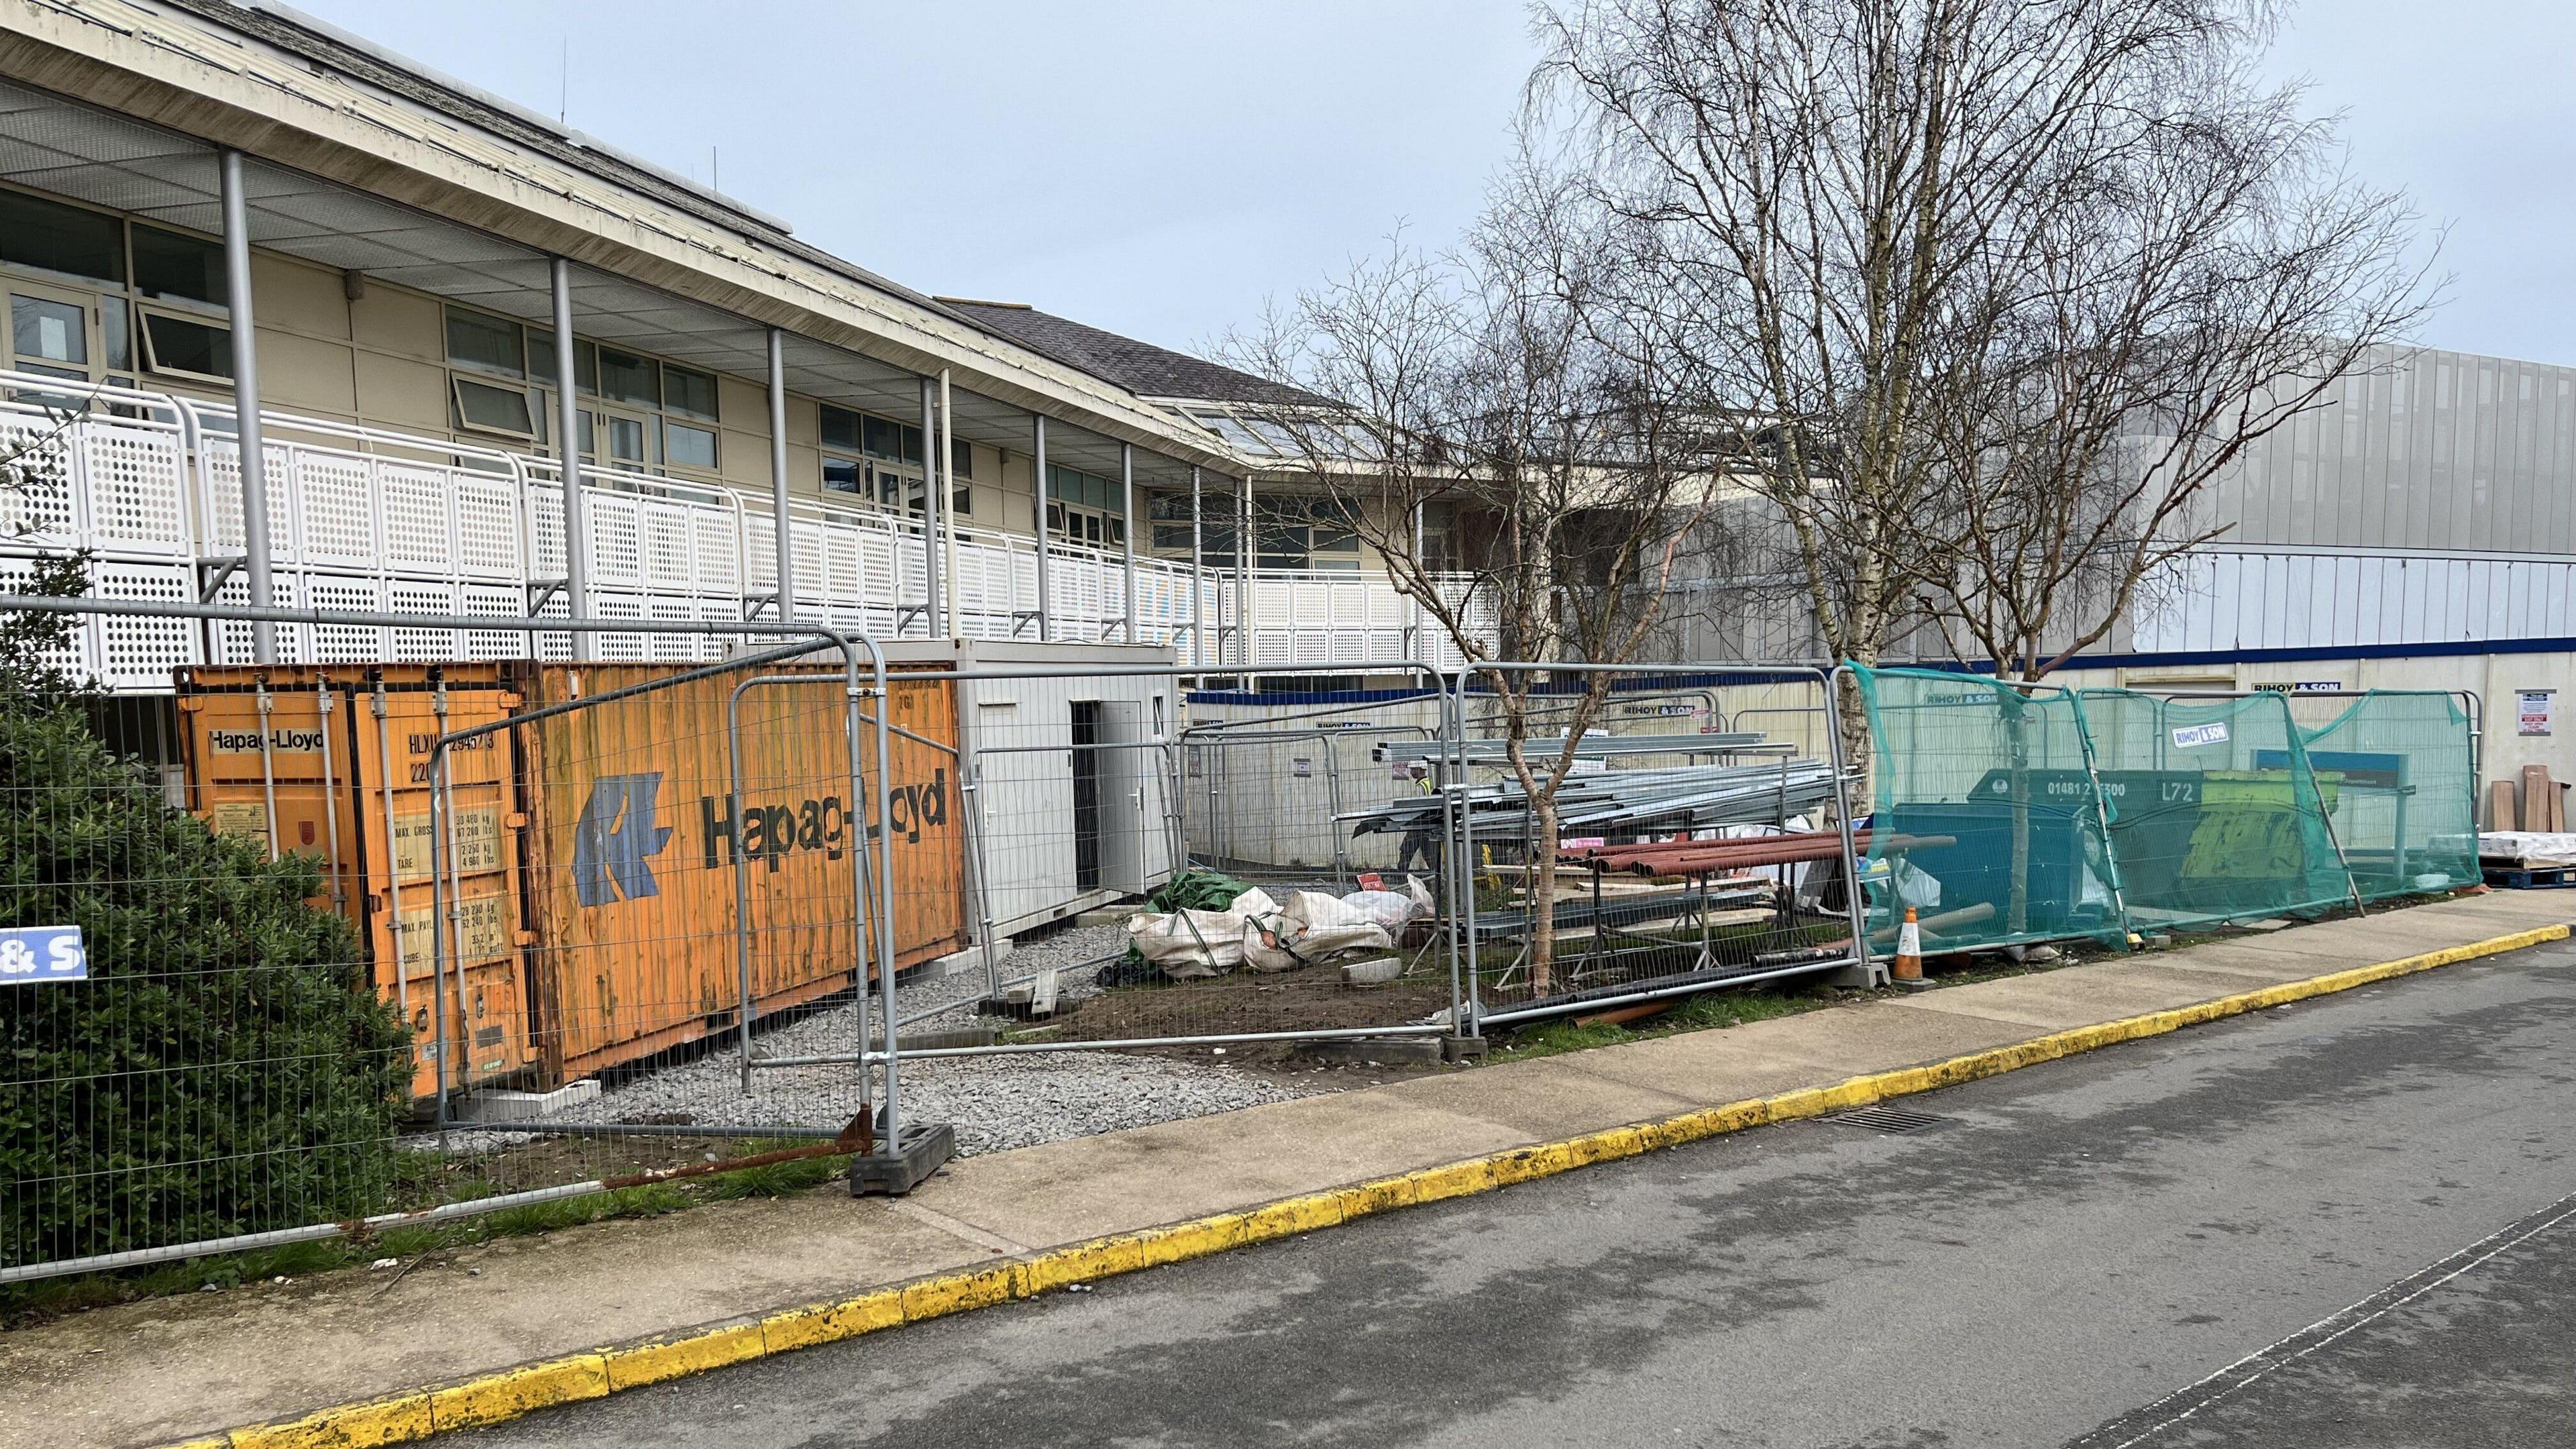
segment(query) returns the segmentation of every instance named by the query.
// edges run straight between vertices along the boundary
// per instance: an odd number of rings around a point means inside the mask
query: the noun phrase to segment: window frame
[[[211,247],[221,254],[221,238],[212,238],[160,223],[129,220],[126,227],[128,290],[138,304],[176,309],[182,313],[202,310],[209,315],[220,315],[230,321],[229,277],[226,281],[227,300],[223,302],[147,290],[137,274],[135,243],[142,232],[150,231]]]
[[[137,349],[144,366],[137,370],[147,374],[179,378],[217,387],[232,387],[235,381],[232,376],[204,373],[160,363],[152,323],[156,317],[187,326],[204,327],[222,332],[226,338],[227,359],[230,360],[233,330],[228,319],[219,325],[207,317],[190,311],[167,309],[156,303],[138,303],[134,307]]]
[[[459,431],[482,433],[486,435],[517,438],[533,442],[539,438],[538,420],[543,416],[542,404],[534,389],[523,384],[514,388],[485,380],[493,374],[470,374],[450,368],[450,392]],[[464,390],[468,385],[496,393],[517,395],[524,401],[529,418],[529,427],[522,431],[474,421],[464,403]]]
[[[482,376],[505,376],[524,384],[534,380],[529,364],[529,327],[518,320],[450,303],[442,304],[442,341],[446,365],[451,372],[462,370]],[[455,349],[453,322],[460,316],[472,321],[507,328],[515,337],[519,359],[518,366],[514,368],[459,358]]]

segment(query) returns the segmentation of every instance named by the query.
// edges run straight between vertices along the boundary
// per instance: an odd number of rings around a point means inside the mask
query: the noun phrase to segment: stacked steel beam
[[[1771,824],[1823,807],[1834,794],[1830,768],[1819,760],[1792,759],[1758,765],[1609,770],[1567,776],[1556,793],[1560,829],[1569,833],[1639,832],[1661,828],[1702,828],[1733,824]],[[1475,838],[1499,841],[1521,838],[1534,818],[1525,791],[1509,781],[1451,790],[1467,809]],[[1376,833],[1429,833],[1439,830],[1444,804],[1440,795],[1406,797],[1383,806],[1340,814],[1335,820],[1350,822],[1354,836]]]

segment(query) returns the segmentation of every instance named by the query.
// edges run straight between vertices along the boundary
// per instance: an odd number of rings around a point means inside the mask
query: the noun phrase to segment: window
[[[962,440],[951,438],[949,448],[952,475],[958,479],[972,479],[972,445]]]
[[[600,394],[609,399],[652,407],[661,406],[656,364],[650,360],[601,346],[597,351],[598,387]]]
[[[665,365],[663,369],[664,395],[663,405],[666,411],[712,422],[717,420],[717,383],[713,375]]]
[[[529,375],[535,379],[552,383],[557,377],[553,335],[548,331],[531,329],[526,336]],[[592,343],[576,339],[575,346],[576,387],[579,394],[594,395],[598,392],[597,349]]]
[[[1438,571],[1460,571],[1465,567],[1463,541],[1459,525],[1457,504],[1453,501],[1430,501],[1423,505],[1421,554],[1424,567]]]
[[[1098,548],[1123,547],[1127,533],[1120,485],[1107,478],[1052,463],[1048,468],[1047,528],[1051,535],[1072,543]]]
[[[1349,501],[1322,495],[1267,494],[1256,490],[1254,497],[1253,567],[1267,569],[1356,570],[1361,550]],[[1148,496],[1152,548],[1159,553],[1187,556],[1191,542],[1189,493],[1165,491]],[[1201,544],[1206,557],[1229,566],[1236,552],[1238,494],[1222,489],[1205,492],[1202,501]]]
[[[525,378],[524,331],[521,324],[449,307],[446,312],[447,350],[450,365],[496,373],[513,378]]]
[[[218,307],[229,306],[222,248],[216,243],[136,223],[131,229],[135,289],[146,297],[202,303]]]
[[[926,513],[928,484],[924,472],[923,432],[919,427],[824,404],[820,407],[820,439],[826,450],[840,450],[855,456],[839,457],[828,451],[823,458],[824,486],[830,490],[855,494],[890,510],[920,517]],[[969,491],[961,488],[952,495],[952,508],[963,508],[972,502]]]
[[[646,451],[647,432],[643,419],[607,414],[602,416],[606,426],[609,458],[613,461],[641,465],[649,462]]]
[[[31,361],[58,365],[65,370],[57,374],[85,379],[89,353],[85,309],[50,298],[14,295],[9,298],[12,347],[22,366]]]
[[[717,469],[717,438],[714,430],[666,420],[663,425],[665,457],[669,465],[710,470]]]
[[[121,288],[126,278],[123,226],[117,218],[18,193],[0,191],[0,262],[70,278],[100,282]]]
[[[147,365],[156,372],[226,383],[232,380],[232,353],[229,328],[186,317],[147,310],[141,313]]]
[[[528,392],[523,388],[497,386],[461,377],[452,380],[459,421],[464,428],[530,438],[536,435],[535,418]]]
[[[860,414],[828,405],[820,407],[820,425],[821,441],[824,446],[846,449],[855,452],[861,449],[862,420]]]

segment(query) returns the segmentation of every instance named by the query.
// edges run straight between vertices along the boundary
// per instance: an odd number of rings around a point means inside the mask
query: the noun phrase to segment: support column
[[[1050,532],[1047,506],[1049,499],[1046,452],[1046,418],[1042,415],[1033,415],[1033,450],[1032,461],[1037,550],[1037,612],[1038,640],[1045,642],[1051,639],[1050,578],[1049,550]]]
[[[1426,659],[1427,643],[1424,634],[1426,614],[1422,601],[1417,597],[1411,601],[1411,621],[1406,649],[1410,657]],[[1425,503],[1417,498],[1413,511],[1411,535],[1414,567],[1417,576],[1427,578],[1429,571],[1424,566],[1425,520]]]
[[[1252,664],[1249,607],[1252,597],[1248,573],[1258,552],[1253,546],[1253,477],[1244,475],[1237,497],[1236,562],[1234,582],[1237,667],[1248,668]]]
[[[790,514],[790,492],[787,472],[786,399],[783,353],[784,332],[774,327],[767,329],[767,396],[771,436],[770,455],[777,579],[776,613],[782,624],[794,622],[796,610],[793,573],[794,550]]]
[[[220,185],[227,295],[231,328],[232,360],[246,578],[250,604],[257,608],[274,607],[264,449],[257,366],[247,212],[241,153],[227,149],[220,157]],[[275,624],[266,620],[252,623],[254,659],[264,665],[278,662]]]
[[[1122,529],[1125,620],[1123,627],[1125,642],[1132,644],[1141,642],[1137,626],[1138,594],[1136,575],[1135,539],[1137,526],[1133,472],[1133,445],[1121,443]]]
[[[957,541],[953,517],[954,485],[954,453],[950,374],[944,367],[939,377],[939,420],[942,439],[947,445],[941,455],[942,498],[941,503],[944,596],[942,600],[942,637],[959,637],[964,633],[958,622]]]
[[[938,381],[925,376],[920,382],[921,431],[923,436],[925,507],[922,526],[925,572],[924,618],[926,631],[932,638],[943,637],[940,543],[947,500],[944,484],[947,444],[939,402]]]
[[[556,449],[563,492],[562,506],[566,571],[565,593],[569,615],[579,619],[590,614],[587,592],[587,529],[581,482],[578,387],[568,260],[556,256],[549,264],[558,396]],[[570,636],[573,659],[584,662],[595,657],[596,636],[578,631]]]
[[[1191,664],[1202,667],[1206,661],[1203,641],[1205,636],[1204,605],[1203,512],[1201,469],[1194,465],[1190,470],[1191,522],[1190,616]]]

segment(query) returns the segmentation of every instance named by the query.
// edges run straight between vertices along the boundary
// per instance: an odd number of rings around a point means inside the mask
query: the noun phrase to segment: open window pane
[[[221,247],[215,243],[136,223],[132,229],[135,286],[146,296],[181,299],[228,307],[228,295]]]
[[[525,377],[522,328],[516,323],[450,307],[446,313],[447,349],[449,364],[493,372],[515,378]]]
[[[499,387],[458,377],[454,384],[460,422],[467,428],[526,437],[534,434],[534,418],[528,394],[524,389]]]
[[[229,328],[167,314],[144,312],[143,319],[148,364],[153,371],[227,381],[232,378],[232,355]]]
[[[126,275],[122,228],[118,218],[18,193],[0,192],[0,260],[15,266],[122,286]]]

